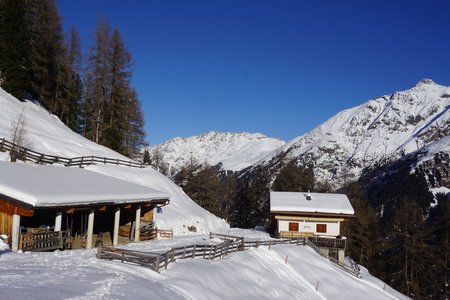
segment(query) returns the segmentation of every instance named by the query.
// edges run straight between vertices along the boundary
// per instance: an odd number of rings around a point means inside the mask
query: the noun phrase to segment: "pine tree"
[[[133,158],[138,156],[143,147],[147,146],[148,144],[146,141],[146,134],[144,128],[145,123],[143,114],[141,109],[141,105],[137,97],[137,93],[133,90],[129,90],[127,95],[126,102],[126,117],[124,131],[124,154]],[[165,166],[161,169],[164,169],[163,173],[167,174],[169,170]]]
[[[30,43],[31,51],[30,56],[33,75],[31,95],[48,109],[52,112],[58,112],[58,107],[64,96],[64,89],[66,88],[63,84],[67,71],[62,63],[64,54],[63,43],[63,36],[61,22],[56,5],[54,0],[29,0],[27,3],[27,9],[30,35]]]
[[[94,44],[90,49],[90,53],[88,59],[88,68],[86,78],[87,83],[86,88],[86,99],[84,109],[85,113],[84,122],[84,136],[96,142],[101,142],[102,138],[102,133],[106,118],[105,114],[108,107],[108,103],[110,95],[110,85],[111,81],[109,61],[110,51],[109,43],[110,39],[110,28],[108,22],[104,19],[99,19],[95,33],[95,40]]]
[[[67,44],[67,63],[69,67],[68,97],[66,103],[66,121],[63,122],[73,130],[78,133],[82,133],[84,118],[83,106],[84,108],[83,89],[83,84],[81,76],[82,70],[82,58],[80,37],[78,31],[74,28],[70,28]]]
[[[26,4],[27,0],[0,0],[0,83],[2,88],[20,100],[30,97],[33,72],[31,67],[30,54],[31,49],[29,44],[30,40],[30,33],[28,29],[28,24]]]

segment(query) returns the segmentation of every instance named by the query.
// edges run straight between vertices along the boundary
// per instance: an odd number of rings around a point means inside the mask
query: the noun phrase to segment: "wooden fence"
[[[20,235],[19,248],[23,251],[46,251],[51,250],[71,248],[72,244],[72,239],[70,235],[70,231],[61,231],[57,232],[51,231],[43,231],[45,232],[26,233]]]
[[[150,240],[155,240],[158,236],[162,238],[173,238],[173,230],[164,229],[160,229],[154,226],[154,222],[150,222],[147,224],[140,224],[140,241]],[[127,237],[132,241],[134,240],[134,228],[135,224],[133,221],[131,225],[123,225],[119,227],[119,235]]]
[[[111,247],[106,247],[98,246],[97,249],[97,258],[100,259],[113,260],[117,260],[122,262],[126,262],[139,265],[144,267],[149,268],[157,272],[163,267],[166,268],[170,262],[176,261],[173,255],[173,251],[169,251],[162,253],[156,253],[137,251],[128,250],[115,248]]]
[[[97,258],[102,259],[118,260],[122,262],[127,262],[144,266],[159,272],[162,266],[166,268],[169,263],[173,262],[177,259],[201,258],[206,259],[211,259],[222,258],[227,255],[234,252],[241,251],[254,247],[280,245],[280,244],[307,245],[314,249],[318,253],[340,268],[352,275],[359,277],[360,275],[359,268],[356,263],[348,266],[331,257],[325,255],[319,251],[319,248],[306,238],[288,239],[277,239],[258,241],[245,241],[243,237],[224,235],[225,234],[210,233],[210,239],[215,238],[223,239],[223,243],[213,244],[197,244],[178,247],[173,248],[165,252],[159,254],[155,253],[133,251],[108,247],[98,247]],[[151,260],[149,256],[155,257]],[[147,254],[141,256],[138,254]]]
[[[138,168],[144,168],[148,166],[134,161],[95,156],[83,156],[71,158],[46,154],[32,150],[26,147],[21,146],[9,141],[4,138],[0,138],[0,151],[9,151],[13,150],[19,153],[19,156],[21,156],[28,160],[38,163],[45,164],[50,164],[59,163],[69,167],[70,166],[74,166],[83,167],[88,165],[97,164],[108,164],[119,165]]]

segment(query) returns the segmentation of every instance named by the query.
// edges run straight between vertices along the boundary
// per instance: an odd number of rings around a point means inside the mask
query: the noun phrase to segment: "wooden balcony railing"
[[[279,236],[279,238],[307,238],[318,247],[334,248],[339,249],[345,249],[346,247],[346,239],[331,237],[322,237],[314,236],[313,233],[309,233],[294,231],[280,231]]]
[[[332,238],[312,236],[308,239],[318,247],[334,248],[339,249],[345,249],[346,247],[346,239],[338,238]]]

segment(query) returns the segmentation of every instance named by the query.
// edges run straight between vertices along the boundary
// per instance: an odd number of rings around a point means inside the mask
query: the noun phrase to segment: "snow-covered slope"
[[[13,132],[21,113],[25,122],[25,146],[36,151],[48,154],[70,157],[94,155],[128,160],[129,159],[108,148],[99,145],[87,139],[72,131],[59,120],[55,115],[48,113],[45,109],[38,105],[31,102],[21,102],[0,88],[0,138],[4,138],[12,140]]]
[[[448,135],[450,134],[450,87],[438,85],[429,79],[424,79],[411,89],[389,95],[376,98],[356,107],[344,110],[309,132],[290,141],[279,150],[273,153],[257,164],[266,164],[279,153],[286,154],[288,158],[314,162],[316,175],[320,179],[337,179],[344,168],[357,175],[362,168],[371,164],[386,156],[406,154],[427,146],[429,155],[442,151],[449,151]]]
[[[284,142],[278,139],[268,137],[259,133],[235,133],[209,132],[204,134],[187,138],[175,138],[158,145],[148,148],[151,155],[160,154],[161,158],[170,168],[172,172],[176,172],[192,158],[195,158],[201,164],[206,163],[213,166],[221,163],[224,170],[238,171],[252,165],[277,149],[284,145]]]
[[[68,157],[73,157],[85,155],[92,155],[115,158],[128,159],[112,150],[88,140],[72,131],[67,127],[55,116],[48,113],[45,109],[31,102],[20,102],[0,88],[0,138],[4,137],[8,139],[12,139],[12,130],[22,112],[25,120],[25,143],[27,147],[40,152]],[[192,233],[187,228],[194,226],[198,232],[207,232],[230,226],[225,221],[213,215],[199,206],[191,199],[177,186],[166,177],[150,167],[142,169],[108,165],[110,166],[92,166],[88,169],[107,175],[156,189],[170,195],[170,204],[164,208],[162,213],[158,214],[158,227],[166,229],[173,229],[175,234],[186,233]],[[0,160],[7,160],[9,156],[4,153],[0,153]]]
[[[222,259],[211,260],[202,258],[177,260],[158,273],[145,268],[116,261],[99,260],[95,258],[95,251],[78,250],[49,253],[33,253],[23,254],[7,253],[0,256],[0,299],[7,299],[156,299],[320,299],[409,299],[388,286],[362,269],[362,278],[357,278],[338,268],[312,250],[309,246],[281,245],[269,248],[264,246],[230,254]],[[127,245],[129,248],[153,253],[175,247],[210,242],[206,236],[192,236]],[[250,239],[254,235],[250,232]]]

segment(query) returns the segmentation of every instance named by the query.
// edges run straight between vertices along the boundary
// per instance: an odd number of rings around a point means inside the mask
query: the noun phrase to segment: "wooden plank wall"
[[[146,221],[148,222],[153,221],[153,206],[150,210],[145,212],[141,219],[142,221]]]
[[[12,226],[12,219],[13,219],[12,215],[7,215],[9,214],[0,211],[0,234],[4,234],[9,236],[13,233],[11,232]]]

